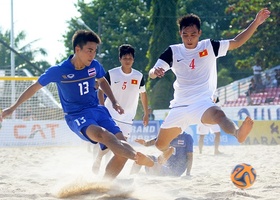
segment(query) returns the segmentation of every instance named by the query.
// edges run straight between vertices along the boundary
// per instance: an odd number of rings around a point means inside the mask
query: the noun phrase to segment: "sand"
[[[57,147],[31,147],[9,148],[0,148],[0,200],[27,200],[32,199],[47,200],[70,199],[76,200],[101,199],[110,200],[108,199],[155,200],[224,200],[250,200],[254,199],[269,200],[279,200],[280,196],[280,146],[246,145],[248,146],[221,146],[220,150],[225,154],[217,156],[213,155],[213,146],[205,146],[203,154],[199,154],[196,146],[195,146],[193,167],[191,173],[191,178],[181,177],[164,177],[150,176],[146,175],[143,169],[136,175],[128,175],[133,161],[128,162],[122,172],[115,181],[108,183],[102,180],[102,176],[104,169],[104,163],[102,163],[102,169],[99,175],[94,175],[91,170],[93,159],[93,152],[89,150],[87,145],[79,145],[81,146]],[[230,179],[230,173],[235,165],[243,162],[251,164],[256,170],[257,174],[257,178],[253,186],[244,190],[239,189],[233,185]],[[153,147],[135,147],[145,153],[152,153],[156,156],[159,152]]]

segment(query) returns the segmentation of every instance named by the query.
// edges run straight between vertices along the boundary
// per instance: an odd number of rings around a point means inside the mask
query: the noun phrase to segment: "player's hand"
[[[8,108],[3,110],[0,118],[2,118],[0,120],[2,120],[6,117],[12,114],[14,110],[12,108]]]
[[[270,16],[270,11],[266,8],[264,8],[260,10],[257,14],[255,20],[259,26],[261,24]]]
[[[113,106],[114,109],[120,114],[124,114],[124,110],[118,103],[114,103]]]
[[[155,68],[154,73],[158,78],[162,78],[165,74],[165,70],[162,68]]]
[[[148,114],[144,114],[143,119],[143,125],[146,126],[148,125],[149,121],[149,115]]]
[[[145,140],[141,139],[135,139],[135,143],[136,142],[140,144],[145,146],[146,142]]]

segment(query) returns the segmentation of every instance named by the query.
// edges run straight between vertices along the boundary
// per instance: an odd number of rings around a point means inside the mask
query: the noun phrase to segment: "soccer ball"
[[[235,186],[241,189],[244,189],[252,186],[255,181],[256,177],[256,172],[254,168],[249,164],[242,163],[235,166],[231,173],[231,180]]]

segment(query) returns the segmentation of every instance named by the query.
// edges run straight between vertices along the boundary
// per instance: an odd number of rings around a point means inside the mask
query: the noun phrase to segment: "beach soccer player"
[[[150,175],[167,176],[182,176],[185,172],[185,176],[191,176],[191,171],[193,160],[193,139],[191,135],[184,132],[173,140],[170,145],[174,148],[172,152],[167,156],[168,159],[164,158],[163,161],[161,154],[159,157],[151,156],[155,163],[153,167],[145,167],[146,173]],[[135,141],[145,146],[150,146],[155,144],[156,138],[147,141],[140,139],[136,139]],[[141,166],[134,164],[131,170],[131,174],[138,173],[141,168]]]
[[[120,129],[111,117],[106,107],[99,105],[96,91],[94,87],[96,79],[100,87],[111,101],[113,107],[119,114],[123,114],[123,110],[116,100],[111,90],[110,86],[104,77],[105,73],[104,69],[98,61],[94,59],[96,55],[97,48],[101,41],[98,35],[92,31],[80,30],[75,32],[72,39],[74,54],[69,56],[68,58],[59,64],[49,68],[39,77],[38,81],[29,86],[19,97],[13,105],[3,110],[2,117],[4,118],[12,114],[15,109],[34,95],[38,90],[52,82],[56,83],[61,104],[65,115],[65,119],[70,129],[78,135],[82,139],[92,143],[99,143],[102,150],[108,148],[115,154],[107,165],[105,172],[105,178],[113,179],[120,173],[128,159],[134,160],[139,165],[153,166],[154,162],[150,158],[143,154],[134,150],[126,141]]]
[[[217,87],[217,75],[216,62],[218,58],[226,55],[227,51],[236,49],[243,45],[248,40],[249,40],[256,30],[270,15],[270,11],[265,8],[259,11],[251,24],[244,30],[232,39],[224,40],[217,40],[207,39],[198,41],[202,33],[201,26],[201,20],[197,15],[189,14],[182,17],[178,20],[179,28],[179,33],[182,40],[181,44],[170,45],[161,55],[153,67],[149,72],[149,77],[153,79],[163,77],[166,71],[171,69],[175,75],[176,79],[173,85],[174,89],[174,98],[170,103],[171,109],[161,126],[155,145],[162,152],[167,155],[171,141],[190,125],[202,123],[205,124],[218,124],[224,132],[235,136],[240,143],[245,141],[253,126],[253,121],[248,115],[239,128],[232,120],[230,120],[224,113],[211,99]]]

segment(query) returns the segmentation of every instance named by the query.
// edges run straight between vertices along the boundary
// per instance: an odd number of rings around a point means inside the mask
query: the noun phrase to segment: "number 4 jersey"
[[[153,68],[162,68],[166,71],[170,69],[173,71],[176,76],[176,79],[173,85],[174,89],[174,99],[170,103],[170,107],[186,106],[196,102],[211,98],[215,91],[217,86],[217,76],[216,61],[218,57],[225,56],[227,52],[229,45],[229,41],[227,40],[216,41],[208,39],[198,42],[197,48],[191,49],[185,48],[184,44],[178,44],[169,46],[161,55]]]

